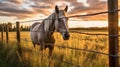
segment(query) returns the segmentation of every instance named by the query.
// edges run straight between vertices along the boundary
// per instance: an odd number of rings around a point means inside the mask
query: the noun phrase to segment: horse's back
[[[32,24],[31,29],[32,29],[37,25],[42,24],[40,22],[36,22]]]
[[[31,38],[34,43],[37,43],[38,41],[38,34],[40,34],[40,28],[41,30],[40,26],[41,28],[41,23],[37,22],[35,23],[33,23],[31,27],[30,34]]]

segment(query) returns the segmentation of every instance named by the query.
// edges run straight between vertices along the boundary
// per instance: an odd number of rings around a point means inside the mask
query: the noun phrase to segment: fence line
[[[76,33],[88,35],[97,35],[110,36],[115,37],[120,36],[120,35],[116,35],[104,34],[97,34],[99,33],[96,34],[85,32],[73,31],[71,30],[72,33]]]
[[[116,10],[106,11],[101,12],[93,13],[92,14],[80,15],[69,16],[69,18],[76,17],[83,17],[96,15],[104,14],[113,12],[120,11],[120,9]]]
[[[88,52],[92,52],[93,53],[105,55],[109,56],[116,57],[120,58],[120,56],[116,55],[109,54],[107,53],[99,52],[91,50],[83,49],[79,48],[75,48],[66,46],[59,46],[59,44],[55,44],[54,46],[62,48],[66,48],[76,50],[80,50]],[[21,40],[27,42],[32,42],[32,41],[25,39],[22,38]],[[47,45],[51,45],[51,43],[44,43]]]
[[[80,50],[88,52],[92,52],[93,53],[105,55],[109,56],[116,57],[120,58],[120,56],[116,55],[109,54],[101,52],[99,52],[91,50],[84,49],[78,48],[76,48],[65,46],[54,45],[58,47],[71,49],[76,50]]]
[[[105,55],[109,56],[110,61],[109,64],[110,65],[111,64],[115,64],[111,66],[113,66],[117,67],[118,65],[118,58],[120,58],[120,56],[117,55],[118,53],[117,54],[118,50],[115,46],[118,46],[117,42],[116,44],[115,41],[116,43],[118,38],[116,37],[120,36],[120,35],[112,35],[117,33],[115,33],[117,31],[117,28],[116,27],[111,25],[112,23],[111,24],[112,21],[108,21],[111,23],[110,26],[112,29],[113,27],[113,31],[114,33],[110,33],[112,32],[111,28],[109,31],[110,34],[95,34],[87,33],[83,32],[73,31],[74,32],[82,34],[91,35],[102,35],[109,36],[109,39],[111,39],[111,41],[113,40],[113,42],[115,43],[113,43],[109,45],[111,47],[109,48],[114,48],[114,49],[110,51],[111,50],[109,50],[111,54],[104,53],[90,50],[83,49],[70,47],[64,46],[55,45],[56,47],[65,48],[76,50],[81,50],[89,52],[93,52],[93,53]],[[64,18],[68,18],[79,17],[83,17],[96,15],[109,13],[110,15],[110,18],[109,19],[117,15],[115,15],[116,13],[116,12],[120,11],[120,9],[116,10],[115,8],[114,10],[101,12],[94,13],[90,14],[82,15],[77,15],[65,17],[61,17]],[[19,24],[16,23],[17,29],[17,40],[20,44],[20,33]],[[35,21],[39,21],[44,19],[37,19],[39,20],[32,20],[33,23]],[[26,21],[23,22],[20,23],[28,23],[26,22],[28,21]],[[112,60],[116,63],[111,63],[112,61]],[[117,22],[114,24],[118,26],[117,23]],[[50,19],[45,19],[46,20],[52,20]],[[112,20],[115,21],[117,20],[115,19]],[[63,62],[67,62],[65,61],[60,61]],[[114,16],[111,16],[112,15],[114,14]],[[70,64],[69,62],[66,63]],[[71,63],[71,64],[76,65],[72,63]],[[30,22],[32,22],[31,21],[29,21],[28,22]],[[111,38],[114,38],[114,41],[113,39]],[[114,45],[113,47],[111,46]],[[13,24],[15,24],[14,22]]]
[[[84,32],[77,31],[73,30],[70,30],[70,33],[75,33],[88,35],[98,35],[107,36],[118,37],[116,36],[120,37],[120,35],[114,35],[106,34],[96,33]],[[29,31],[32,32],[44,32],[42,31]],[[51,32],[57,32],[55,31],[48,31]]]
[[[92,16],[97,15],[109,13],[113,12],[120,11],[120,9],[117,10],[107,11],[92,13],[90,14],[80,15],[76,15],[65,17],[61,17],[64,18],[68,18],[81,17]],[[38,19],[36,20],[24,21],[19,22],[22,23],[26,23],[38,21],[47,20],[53,20],[51,19]],[[14,22],[13,24],[15,24]],[[56,19],[57,19],[57,18],[56,17]],[[75,19],[75,21],[76,21],[76,20]],[[17,21],[16,20],[16,22],[17,22]]]

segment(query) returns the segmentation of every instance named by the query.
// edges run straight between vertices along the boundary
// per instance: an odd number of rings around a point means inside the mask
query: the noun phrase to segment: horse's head
[[[56,5],[55,8],[56,18],[57,18],[55,22],[55,27],[56,31],[61,33],[62,35],[64,40],[68,40],[70,36],[69,34],[68,25],[68,17],[67,19],[66,15],[68,8],[68,6],[65,6],[67,7],[63,10],[59,10],[59,9]]]

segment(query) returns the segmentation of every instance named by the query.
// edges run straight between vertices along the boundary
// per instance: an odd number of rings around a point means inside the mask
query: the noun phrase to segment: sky
[[[69,8],[68,9],[68,15],[73,15],[84,14],[97,12],[102,11],[108,10],[105,8],[107,7],[106,2],[106,0],[0,0],[0,15],[2,16],[15,17],[19,19],[23,19],[30,18],[38,16],[39,17],[44,16],[48,16],[53,12],[54,12],[55,5],[58,5],[60,9],[65,8],[65,7],[67,4]],[[81,18],[87,20],[89,19],[83,18]],[[92,19],[91,17],[90,19]]]
[[[68,6],[68,10],[67,14],[68,16],[77,15],[81,15],[86,14],[99,12],[103,11],[107,11],[107,0],[0,0],[0,21],[12,22],[14,20],[24,20],[39,19],[47,17],[52,13],[54,12],[55,6],[56,5],[60,6],[59,7],[59,9],[64,9],[67,4]],[[87,17],[79,17],[73,19],[75,20],[90,21],[103,21],[107,20],[107,14],[104,14],[95,16]]]

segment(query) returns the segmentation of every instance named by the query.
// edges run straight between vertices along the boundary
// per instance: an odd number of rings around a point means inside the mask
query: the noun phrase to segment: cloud
[[[72,14],[74,15],[74,14],[87,13],[94,13],[99,11],[103,11],[107,10],[107,6],[106,2],[104,2],[96,0],[88,0],[87,3],[91,6],[87,7],[85,6],[81,3],[82,4],[78,3],[73,3],[73,7],[74,6],[76,7],[69,13]],[[76,4],[76,5],[75,6],[75,4]],[[96,7],[95,8],[95,6],[96,6]]]
[[[24,1],[22,0],[5,0],[2,2],[9,2],[13,3],[20,4]]]
[[[7,1],[3,2],[4,1],[1,2],[0,3],[0,15],[5,16],[15,16],[19,18],[26,18],[24,17],[28,18],[26,17],[31,17],[35,15],[37,13],[33,10],[25,9],[26,8],[22,7],[22,3],[21,5],[17,4],[18,2],[17,1],[13,3],[11,3],[12,0],[9,2],[5,2]]]
[[[73,15],[79,15],[84,13],[88,14],[89,13],[94,13],[104,11],[108,10],[107,9],[107,2],[104,0],[85,0],[87,1],[83,3],[82,1],[74,0],[4,0],[0,1],[0,15],[7,16],[15,16],[19,18],[20,19],[21,19],[37,16],[39,14],[44,14],[42,15],[48,16],[54,11],[55,7],[55,5],[58,5],[60,9],[64,9],[67,4],[69,7],[68,15],[70,16]],[[94,17],[85,17],[81,19],[86,20],[90,19],[89,20],[97,19],[97,18],[93,16]],[[103,18],[102,16],[108,17],[104,15],[100,15],[100,16],[97,17]],[[89,6],[85,6],[86,3]]]

